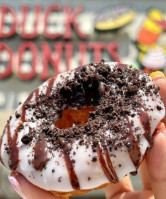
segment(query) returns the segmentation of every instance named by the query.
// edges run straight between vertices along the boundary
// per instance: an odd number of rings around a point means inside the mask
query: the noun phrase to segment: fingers
[[[165,107],[166,107],[166,79],[163,73],[159,71],[151,73],[151,76],[156,83],[160,88],[160,92],[159,90],[162,99],[164,103]],[[163,121],[166,125],[166,116]]]
[[[151,183],[152,189],[154,193],[155,199],[165,199],[166,193],[166,129],[165,129],[161,131],[154,136],[154,141],[153,146],[149,153],[148,152],[145,158],[148,170],[149,176]]]
[[[149,175],[147,168],[146,162],[144,160],[141,164],[140,168],[141,174],[142,183],[143,187],[143,190],[151,190],[151,185]]]
[[[116,184],[110,183],[105,189],[106,198],[109,199],[111,199],[116,198],[116,197],[124,192],[128,192],[133,191],[133,189],[130,178],[131,177],[127,176],[122,179],[124,180],[122,180],[118,183]]]
[[[29,182],[21,175],[15,172],[12,172],[9,177],[9,180],[16,192],[24,199],[61,199],[63,198],[53,196],[51,193],[33,185]]]
[[[156,81],[156,82],[160,88],[160,94],[165,104],[166,107],[166,78],[162,79],[160,79]]]
[[[160,94],[166,108],[166,78],[164,79],[160,79],[156,81],[157,84],[160,88]],[[163,121],[166,125],[166,116]]]
[[[146,161],[144,160],[141,164],[140,169],[141,173],[141,177],[144,191],[145,190],[152,190],[151,188],[151,184],[148,171]],[[160,132],[165,130],[165,126],[164,123],[160,122],[157,127],[154,134],[160,133]]]
[[[130,178],[129,176],[125,177],[119,183],[115,184],[110,183],[105,189],[106,198],[109,199],[154,199],[154,197],[152,191],[145,190],[143,191],[133,191],[133,188],[131,183]]]
[[[130,178],[129,176],[125,176],[119,183],[115,184],[110,183],[105,189],[106,198],[109,199],[154,199],[154,197],[152,191],[145,190],[143,191],[133,191],[133,189]]]
[[[153,73],[151,73],[151,76],[155,82],[160,88],[160,94],[164,102],[164,103],[166,107],[166,79],[163,73],[159,71]]]
[[[151,182],[152,188],[156,199],[164,199],[166,194],[166,130],[161,130],[161,132],[157,134],[154,138],[154,144],[152,150],[147,154],[146,161],[148,169],[149,175]],[[166,108],[166,79],[162,74],[158,75],[160,74],[157,75],[161,77],[152,77],[156,83],[157,83],[160,88],[160,93]],[[166,116],[163,121],[166,125]]]
[[[125,192],[117,195],[109,199],[155,199],[153,193],[150,191],[145,190],[143,191],[139,191],[129,192]]]

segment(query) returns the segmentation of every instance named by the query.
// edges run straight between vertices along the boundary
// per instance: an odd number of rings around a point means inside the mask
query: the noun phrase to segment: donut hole
[[[87,121],[88,121],[89,117],[89,113],[94,111],[94,107],[87,107],[80,109],[76,110],[72,109],[66,109],[62,111],[61,115],[62,116],[55,121],[55,126],[60,129],[66,129],[72,127],[74,125],[80,125],[84,126]]]

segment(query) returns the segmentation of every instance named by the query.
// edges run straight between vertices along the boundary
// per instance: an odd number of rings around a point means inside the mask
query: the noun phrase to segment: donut
[[[147,150],[152,147],[153,141],[153,134],[157,126],[165,115],[165,108],[159,93],[159,88],[148,74],[136,69],[129,65],[121,64],[114,62],[108,62],[103,60],[99,63],[92,63],[58,75],[49,79],[30,94],[23,104],[20,104],[13,116],[10,117],[4,130],[0,146],[0,153],[1,161],[6,167],[23,175],[31,183],[58,196],[68,196],[82,193],[103,187],[110,182],[117,183],[125,176],[130,173],[135,176]]]

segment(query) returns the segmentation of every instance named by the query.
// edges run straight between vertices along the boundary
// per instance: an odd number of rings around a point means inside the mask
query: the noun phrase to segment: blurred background
[[[19,102],[23,102],[30,92],[51,76],[56,75],[59,73],[93,61],[98,62],[103,58],[111,61],[130,64],[137,69],[143,70],[149,73],[155,70],[161,70],[166,74],[166,5],[165,0],[155,1],[147,0],[133,1],[87,0],[74,0],[70,1],[64,0],[59,1],[55,0],[35,0],[31,1],[25,0],[0,0],[0,136],[3,132],[3,129],[9,117],[18,105]],[[9,171],[0,165],[0,199],[15,199],[19,197],[8,183],[7,178]],[[104,198],[104,194],[102,190],[98,190],[87,194],[83,196],[77,196],[73,198]],[[132,177],[133,184],[135,189],[141,189],[141,184],[139,174],[135,177]]]

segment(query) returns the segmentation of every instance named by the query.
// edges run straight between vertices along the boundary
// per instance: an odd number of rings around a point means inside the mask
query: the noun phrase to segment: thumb
[[[158,129],[158,133],[154,136],[154,141],[153,146],[149,153],[148,152],[145,158],[147,166],[148,172],[149,172],[149,176],[151,183],[152,189],[154,193],[155,199],[165,199],[166,193],[166,130],[165,126],[163,127],[164,124],[162,124],[162,128]]]
[[[159,90],[162,99],[164,103],[164,104],[166,108],[166,79],[164,74],[160,71],[157,71],[150,74],[150,75],[155,82],[160,88],[160,92]],[[166,125],[166,116],[163,120],[163,121]]]
[[[55,197],[52,193],[44,190],[40,188],[33,185],[29,182],[21,175],[13,171],[9,176],[9,180],[16,192],[24,199],[64,199],[60,197]]]

